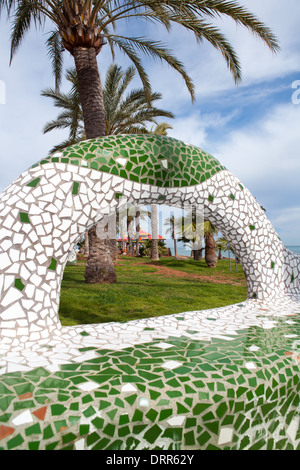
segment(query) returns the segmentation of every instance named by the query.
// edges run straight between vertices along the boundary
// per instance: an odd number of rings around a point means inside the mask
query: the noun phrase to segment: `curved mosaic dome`
[[[196,147],[182,142],[173,138],[155,135],[118,135],[94,139],[71,146],[60,152],[55,153],[40,161],[36,166],[51,163],[64,163],[93,169],[121,177],[138,183],[154,185],[161,187],[180,187],[196,185],[205,181],[225,168],[220,162],[207,153]]]

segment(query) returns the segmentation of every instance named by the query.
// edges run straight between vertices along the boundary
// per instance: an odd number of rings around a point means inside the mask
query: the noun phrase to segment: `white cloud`
[[[225,35],[236,51],[241,64],[243,80],[240,86],[245,87],[256,85],[264,81],[270,81],[299,71],[300,56],[299,33],[300,1],[296,0],[287,0],[284,4],[279,0],[246,0],[241,2],[273,31],[279,42],[281,49],[279,53],[273,54],[263,41],[259,39],[242,26],[236,26],[234,21],[224,18],[213,21]],[[207,100],[210,95],[215,96],[235,88],[234,80],[220,52],[204,40],[200,45],[196,43],[192,34],[175,27],[170,35],[162,30],[155,38],[169,45],[179,59],[183,61],[187,71],[195,83],[196,100],[196,106],[200,106],[203,99]],[[177,114],[182,114],[183,108],[190,107],[190,98],[182,78],[172,69],[160,63],[151,63],[149,70],[154,89],[163,93],[165,106],[170,107]]]
[[[261,119],[250,126],[246,126],[238,131],[232,130],[224,141],[220,141],[217,146],[218,150],[214,155],[218,159],[244,183],[252,193],[267,210],[267,214],[274,226],[281,231],[280,235],[287,244],[300,245],[300,216],[298,206],[300,202],[299,180],[300,172],[300,106],[288,104],[276,106],[272,109]]]
[[[237,113],[238,112],[235,110],[223,116],[220,112],[210,113],[201,113],[200,110],[178,118],[170,122],[173,128],[168,131],[168,135],[191,144],[199,147],[205,150],[210,144],[208,136],[208,130],[218,129],[220,132],[228,124]]]
[[[251,124],[237,131],[233,130],[224,140],[219,142],[218,146],[218,150],[215,154],[224,164],[248,184],[256,188],[263,184],[271,188],[272,186],[277,188],[294,185],[299,185],[300,165],[300,135],[299,131],[300,123],[300,107],[290,103],[288,104],[276,106],[258,121]]]

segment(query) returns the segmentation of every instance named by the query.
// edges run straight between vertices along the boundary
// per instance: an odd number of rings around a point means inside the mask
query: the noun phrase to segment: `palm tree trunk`
[[[152,205],[151,208],[151,232],[152,242],[151,259],[156,261],[159,260],[158,241],[158,216],[157,205]]]
[[[203,248],[196,250],[194,250],[194,260],[200,260],[198,261],[202,260],[202,254]]]
[[[174,236],[174,255],[177,259],[177,241],[175,237],[175,234]]]
[[[101,82],[98,68],[96,52],[95,48],[88,48],[78,47],[73,49],[73,53],[78,80],[80,99],[82,108],[86,137],[88,139],[104,136],[106,132],[105,127],[105,112]]]
[[[212,233],[210,233],[205,236],[205,260],[208,267],[215,268],[217,264],[217,256],[215,246],[215,242],[214,237]]]
[[[77,47],[73,49],[73,53],[78,80],[79,92],[83,115],[86,138],[90,139],[103,136],[105,135],[105,112],[102,88],[97,61],[97,56],[95,48]],[[96,236],[97,231],[95,226],[89,232],[89,253],[84,276],[87,283],[108,283],[116,281],[116,275],[114,267],[114,263],[111,240],[100,239]]]
[[[140,229],[140,210],[136,211],[136,256],[139,256],[139,247]]]
[[[132,239],[129,234],[128,237],[128,254],[131,256],[135,255],[134,254],[133,240]]]
[[[88,257],[89,253],[89,240],[88,231],[85,232],[85,237],[84,252],[84,256],[87,257]]]
[[[84,276],[87,283],[109,283],[116,282],[116,275],[111,252],[110,249],[110,240],[100,240],[97,235],[97,227],[95,226],[89,230],[89,239],[90,243],[89,250],[89,256],[87,260],[85,273]],[[100,241],[103,243],[98,243]]]

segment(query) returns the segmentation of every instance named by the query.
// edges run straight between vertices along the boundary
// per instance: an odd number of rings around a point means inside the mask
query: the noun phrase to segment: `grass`
[[[59,316],[63,326],[80,324],[127,321],[194,310],[200,310],[228,305],[240,302],[246,299],[247,293],[245,277],[240,264],[236,273],[234,263],[230,272],[228,260],[219,261],[216,269],[208,268],[204,261],[182,260],[177,260],[173,258],[163,258],[158,262],[153,262],[148,258],[120,257],[116,266],[118,283],[94,285],[85,283],[84,278],[85,263],[81,261],[74,266],[66,266],[62,283]],[[192,276],[205,276],[204,280]]]

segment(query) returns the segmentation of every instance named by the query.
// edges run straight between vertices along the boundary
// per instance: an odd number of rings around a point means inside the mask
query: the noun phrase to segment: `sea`
[[[177,242],[177,252],[178,256],[191,256],[191,248],[187,246],[180,242]],[[171,255],[174,256],[174,245],[173,240],[166,239],[166,245],[171,251]],[[291,251],[300,254],[300,246],[285,246]],[[229,257],[228,251],[224,251],[223,253],[222,251],[222,257],[227,258]],[[234,259],[235,258],[234,254],[230,251],[230,258]]]

